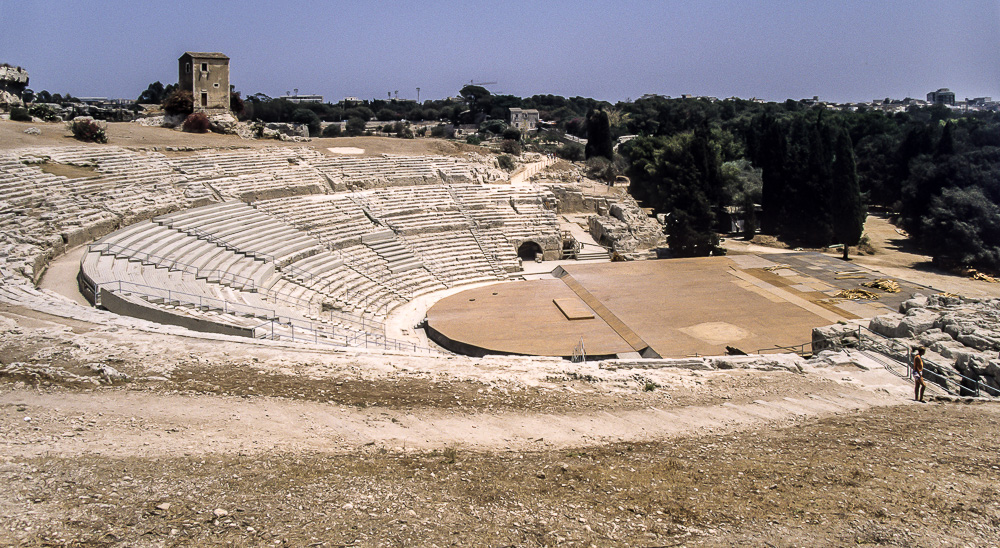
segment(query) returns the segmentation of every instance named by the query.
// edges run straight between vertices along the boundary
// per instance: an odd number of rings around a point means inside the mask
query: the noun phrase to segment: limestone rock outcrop
[[[923,296],[917,295],[899,305],[900,312],[881,315],[871,319],[868,329],[912,348],[920,346],[927,348],[926,361],[940,369],[941,374],[952,377],[957,382],[963,382],[959,374],[1000,391],[1000,299],[976,299],[942,295]],[[821,346],[837,346],[837,337],[842,331],[837,325],[814,330],[814,350]],[[817,339],[827,339],[831,342],[816,343]]]

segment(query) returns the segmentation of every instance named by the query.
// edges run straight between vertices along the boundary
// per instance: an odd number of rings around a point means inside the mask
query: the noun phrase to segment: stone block
[[[905,332],[905,336],[916,336],[933,328],[939,315],[932,311],[921,308],[913,308],[908,311],[906,316],[902,321],[900,325],[900,329]]]
[[[970,351],[970,349],[958,341],[952,340],[943,340],[929,345],[928,348],[933,351],[948,359],[955,360],[958,354]]]
[[[858,327],[854,325],[844,324],[833,324],[812,329],[812,348],[814,352],[847,346],[856,346],[858,341],[857,336]]]
[[[924,346],[929,347],[936,343],[940,342],[953,341],[954,339],[948,334],[937,328],[932,328],[920,334],[918,338],[919,342]]]
[[[919,294],[915,294],[912,298],[901,303],[899,307],[899,312],[904,314],[911,310],[918,308],[924,308],[928,306],[928,297]]]
[[[869,329],[874,332],[890,338],[900,338],[905,337],[908,331],[900,327],[905,317],[901,314],[897,313],[890,313],[871,318],[869,325]]]
[[[981,353],[971,352],[962,352],[956,356],[955,368],[959,370],[964,375],[975,378],[986,374],[989,362],[989,356]]]
[[[985,351],[996,350],[1000,343],[1000,334],[994,331],[983,329],[975,329],[970,332],[960,333],[955,338],[960,342],[967,346],[974,348],[981,351]]]

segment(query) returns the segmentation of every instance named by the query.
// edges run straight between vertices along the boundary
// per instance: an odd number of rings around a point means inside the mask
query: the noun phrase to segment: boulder
[[[858,327],[850,324],[835,324],[812,329],[812,350],[815,352],[836,348],[851,347],[856,347],[858,343]]]
[[[224,113],[222,114],[216,114],[209,117],[210,129],[213,133],[226,134],[237,134],[237,128],[239,125],[239,121],[230,113]]]
[[[927,347],[934,352],[939,354],[942,356],[951,360],[955,360],[958,354],[969,351],[969,348],[957,341],[949,339],[933,343]]]
[[[298,137],[309,138],[309,127],[305,124],[283,123],[266,123],[264,129],[276,131],[279,135],[284,135],[290,137]]]
[[[907,313],[905,317],[900,324],[900,330],[905,333],[903,336],[910,337],[916,336],[933,328],[939,316],[936,312],[922,308],[911,308]]]
[[[960,333],[955,338],[960,342],[967,346],[983,351],[997,350],[1000,346],[1000,334],[991,330],[978,328],[968,332]]]
[[[990,363],[989,356],[985,354],[973,352],[962,352],[957,355],[955,366],[963,375],[974,378],[977,378],[986,374]]]
[[[1000,382],[1000,359],[995,358],[990,360],[986,366],[985,371],[987,377],[992,378],[997,382]]]
[[[173,128],[180,127],[183,123],[187,115],[181,114],[164,114],[162,122],[162,127]]]
[[[41,134],[41,130],[36,127],[29,127],[22,132],[29,135],[39,135]]]
[[[907,336],[908,332],[906,328],[900,327],[905,317],[901,314],[897,313],[890,313],[871,318],[869,325],[869,329],[874,332],[890,338],[902,338]]]
[[[0,90],[0,105],[10,108],[19,107],[23,107],[24,105],[20,97],[17,95],[8,91]]]
[[[918,338],[921,345],[929,347],[939,342],[949,342],[954,340],[950,335],[936,328],[932,328],[920,334]]]
[[[926,308],[928,305],[928,298],[920,294],[915,294],[912,298],[901,303],[899,308],[899,312],[904,314],[913,309],[920,308]]]

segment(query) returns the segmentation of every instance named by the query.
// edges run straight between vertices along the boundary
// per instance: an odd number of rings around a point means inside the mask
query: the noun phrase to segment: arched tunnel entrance
[[[521,243],[517,250],[517,256],[523,260],[521,261],[536,261],[536,256],[540,256],[543,252],[541,246],[537,243],[533,241],[526,241]]]

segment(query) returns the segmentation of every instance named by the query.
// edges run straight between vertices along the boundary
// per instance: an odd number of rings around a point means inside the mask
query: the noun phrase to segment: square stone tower
[[[194,110],[211,113],[228,112],[230,108],[229,57],[221,53],[201,52],[185,52],[179,59],[179,76],[178,81],[180,89],[191,91],[194,99]]]

